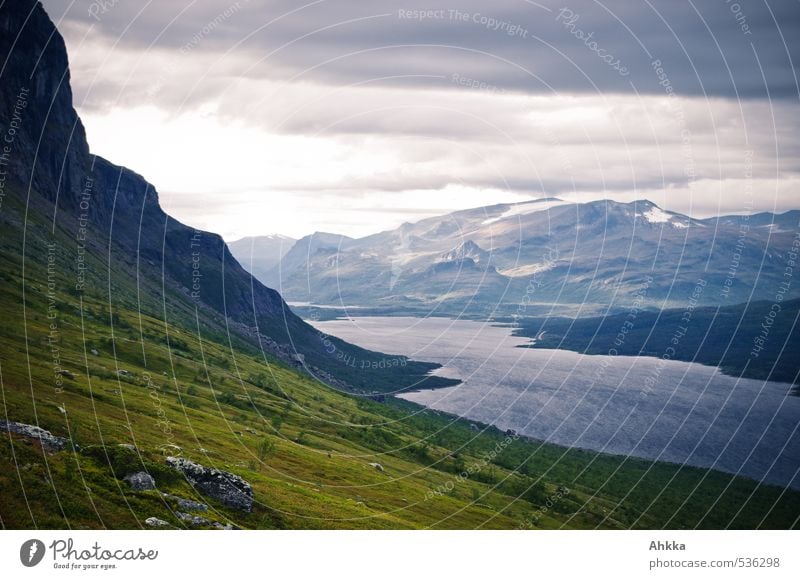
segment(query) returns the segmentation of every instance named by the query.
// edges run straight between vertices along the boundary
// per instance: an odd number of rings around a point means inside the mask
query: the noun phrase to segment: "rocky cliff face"
[[[303,354],[304,368],[324,381],[342,386],[344,381],[370,391],[392,381],[412,384],[435,365],[412,366],[407,376],[389,378],[372,372],[352,373],[339,361],[347,354],[364,361],[382,356],[327,337],[323,340],[316,331],[292,313],[277,292],[261,284],[242,268],[219,235],[190,228],[167,215],[160,207],[156,188],[136,173],[90,153],[82,123],[73,107],[68,60],[64,41],[38,1],[8,0],[0,4],[0,85],[0,193],[14,197],[15,202],[0,207],[0,220],[6,224],[5,239],[27,240],[13,247],[30,247],[48,242],[31,236],[50,237],[48,229],[59,230],[76,241],[85,255],[75,255],[75,247],[61,247],[60,263],[78,260],[95,267],[85,275],[94,282],[75,290],[105,292],[109,305],[146,309],[170,323],[211,328],[220,333],[232,333],[293,365],[297,353]],[[31,225],[36,221],[53,225],[37,229]],[[126,292],[116,288],[136,288]]]
[[[69,68],[64,42],[39,2],[28,0],[9,0],[0,6],[0,79],[0,114],[3,120],[3,146],[7,146],[7,169],[10,177],[30,185],[52,201],[61,193],[80,190],[80,175],[85,171],[88,158],[88,147],[83,126],[72,106]],[[64,196],[66,202],[75,201],[68,194]]]

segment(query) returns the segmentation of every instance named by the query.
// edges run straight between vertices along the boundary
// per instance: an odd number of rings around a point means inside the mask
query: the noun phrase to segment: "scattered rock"
[[[43,449],[52,453],[60,451],[64,449],[69,441],[65,438],[59,437],[53,435],[48,431],[37,426],[10,421],[0,420],[0,430],[4,430],[16,434],[40,440]]]
[[[56,372],[60,375],[66,378],[73,380],[76,378],[75,374],[68,370],[63,369]]]
[[[116,374],[119,376],[125,376],[129,377],[133,375],[132,373],[126,370],[122,369],[118,370],[117,370]]]
[[[128,482],[133,490],[138,491],[155,490],[155,481],[151,475],[141,470],[140,472],[132,473],[125,476],[124,480]]]
[[[91,349],[90,352],[91,354],[95,356],[99,356],[99,352],[95,349]]]
[[[182,509],[185,511],[207,511],[209,507],[202,503],[181,497],[164,492],[160,494],[167,499],[174,500],[177,504],[178,508]]]
[[[137,449],[136,448],[133,444],[123,443],[116,445],[121,448],[124,448],[131,451],[135,451]]]
[[[178,507],[184,510],[189,511],[200,511],[204,512],[208,510],[208,506],[202,503],[198,502],[188,499],[177,497],[172,497],[177,501]]]
[[[376,462],[371,462],[373,463],[368,463],[370,467],[371,466],[373,467],[377,470],[381,472],[384,472],[384,468],[381,464]]]
[[[253,493],[250,484],[237,475],[216,469],[203,466],[185,458],[172,456],[165,459],[168,465],[183,473],[192,486],[202,493],[221,502],[227,506],[247,512],[251,512],[253,500]]]
[[[233,525],[223,525],[218,522],[213,522],[203,517],[181,512],[176,512],[176,516],[181,520],[188,523],[193,526],[209,526],[221,530],[231,530]]]
[[[158,528],[170,527],[171,525],[167,522],[163,520],[156,517],[150,517],[145,520],[145,524],[151,527]]]

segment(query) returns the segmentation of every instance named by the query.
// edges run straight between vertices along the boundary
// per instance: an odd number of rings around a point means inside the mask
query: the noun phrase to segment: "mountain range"
[[[662,209],[646,199],[625,203],[608,200],[574,203],[552,197],[513,204],[499,204],[433,217],[359,239],[328,233],[315,233],[297,241],[270,271],[252,270],[262,281],[278,289],[289,301],[340,307],[363,307],[482,316],[542,314],[550,311],[591,313],[620,310],[633,304],[643,283],[649,283],[648,297],[661,307],[682,307],[701,278],[709,289],[699,299],[705,305],[729,305],[756,299],[772,299],[783,278],[789,252],[800,230],[800,210],[698,219]],[[247,256],[236,246],[233,253],[247,265]],[[790,296],[800,296],[799,286],[790,289]],[[238,243],[253,246],[258,240]]]

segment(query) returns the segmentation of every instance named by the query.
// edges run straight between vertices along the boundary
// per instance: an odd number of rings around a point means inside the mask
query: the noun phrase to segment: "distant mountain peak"
[[[477,244],[471,240],[466,240],[451,250],[440,255],[438,262],[460,262],[469,259],[475,263],[479,263],[488,259],[489,254]]]

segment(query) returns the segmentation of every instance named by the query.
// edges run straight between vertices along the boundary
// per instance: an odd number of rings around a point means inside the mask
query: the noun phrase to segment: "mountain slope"
[[[80,250],[87,261],[93,256],[103,264],[86,270],[89,281],[80,291],[95,283],[97,289],[125,283],[118,278],[136,277],[137,297],[109,291],[110,305],[133,307],[190,325],[206,325],[218,332],[230,333],[285,361],[299,360],[311,374],[330,384],[370,391],[451,384],[443,379],[424,376],[434,365],[408,362],[407,373],[371,370],[371,363],[356,371],[342,359],[355,359],[378,363],[384,356],[321,335],[295,315],[277,292],[261,284],[242,268],[219,235],[190,228],[162,212],[156,189],[138,174],[89,153],[83,126],[73,108],[66,51],[61,37],[35,19],[26,25],[32,32],[16,35],[33,3],[20,2],[3,12],[1,53],[9,56],[4,67],[0,106],[12,111],[20,90],[26,95],[22,116],[8,160],[8,183],[17,182],[27,194],[24,203],[52,219],[80,243],[58,248],[65,263],[76,259],[70,255]],[[9,233],[17,231],[31,241],[35,230],[26,230],[24,222],[13,222]]]
[[[774,297],[775,287],[782,282],[789,251],[799,231],[800,211],[701,220],[666,211],[645,200],[632,202],[596,201],[578,204],[550,198],[515,204],[502,204],[463,211],[432,218],[360,239],[341,239],[340,243],[306,247],[288,259],[292,251],[268,276],[290,300],[340,306],[409,307],[471,315],[533,315],[561,309],[601,312],[629,307],[642,283],[651,276],[650,296],[666,307],[679,305],[686,301],[701,276],[710,288],[700,299],[706,305],[721,305]],[[789,290],[794,297],[800,295],[800,287]]]

